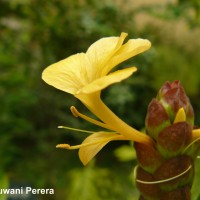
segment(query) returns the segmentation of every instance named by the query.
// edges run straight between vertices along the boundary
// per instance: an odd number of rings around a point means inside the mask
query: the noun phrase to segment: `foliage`
[[[114,173],[108,168],[100,168],[96,167],[91,164],[89,165],[83,169],[75,169],[70,173],[72,182],[71,185],[70,192],[67,196],[67,199],[87,200],[98,199],[96,200],[106,199],[110,199],[114,200],[119,199],[125,200],[126,199],[136,199],[138,198],[133,198],[134,192],[136,193],[132,187],[132,181],[129,179],[131,174],[125,173],[123,175],[128,177],[128,179],[125,177],[116,176],[117,171],[120,173],[119,171],[114,168]],[[124,185],[124,181],[128,181],[129,185]],[[126,196],[124,194],[125,192]]]
[[[119,84],[112,86],[103,92],[102,97],[109,106],[125,121],[137,128],[143,128],[147,106],[159,87],[167,80],[180,79],[192,101],[197,117],[196,122],[200,125],[198,100],[200,96],[199,90],[200,80],[198,69],[200,61],[196,51],[188,49],[187,42],[183,45],[178,41],[166,40],[164,35],[159,35],[157,26],[146,24],[141,31],[138,27],[134,17],[139,13],[145,13],[152,15],[145,7],[140,10],[127,10],[113,0],[107,1],[84,0],[80,1],[66,0],[41,1],[37,0],[14,0],[10,1],[2,0],[0,4],[1,8],[0,19],[0,36],[1,40],[0,47],[0,93],[1,101],[0,128],[1,138],[0,143],[1,171],[8,175],[10,182],[16,181],[20,184],[25,182],[39,188],[55,188],[56,194],[52,197],[42,196],[42,199],[77,199],[73,196],[81,193],[85,195],[85,199],[120,199],[125,200],[134,199],[135,190],[129,175],[135,165],[135,161],[123,162],[117,160],[112,152],[125,143],[112,143],[99,154],[95,163],[85,168],[81,166],[77,156],[77,152],[60,151],[55,149],[55,144],[66,142],[75,144],[80,142],[85,136],[78,133],[73,133],[62,130],[57,130],[57,125],[69,125],[73,127],[92,129],[87,123],[72,117],[69,108],[72,104],[79,107],[82,112],[89,112],[78,102],[72,97],[46,85],[41,79],[41,71],[50,64],[78,52],[85,51],[90,44],[103,36],[118,35],[123,31],[128,32],[130,38],[139,37],[150,39],[154,45],[150,51],[131,60],[124,65],[135,65],[139,67],[138,72],[133,77]],[[180,10],[179,16],[183,16],[188,12],[185,6],[184,10]],[[163,19],[161,15],[154,15],[154,17]],[[192,44],[194,50],[196,45],[195,39]],[[82,189],[83,179],[87,181]],[[87,196],[86,190],[93,196]],[[163,23],[171,19],[165,18]],[[173,16],[175,21],[177,16]]]

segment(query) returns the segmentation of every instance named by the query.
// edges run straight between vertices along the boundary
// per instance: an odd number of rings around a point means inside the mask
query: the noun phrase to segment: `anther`
[[[75,117],[79,117],[79,113],[75,107],[73,106],[71,106],[70,109],[72,113]]]
[[[68,144],[60,144],[56,145],[56,148],[60,148],[69,149],[70,147],[70,145]]]

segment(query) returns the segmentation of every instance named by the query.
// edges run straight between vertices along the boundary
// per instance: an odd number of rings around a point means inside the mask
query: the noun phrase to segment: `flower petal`
[[[79,155],[80,159],[85,166],[101,149],[109,142],[113,140],[125,140],[124,136],[115,133],[103,132],[99,132],[91,135],[84,140],[82,144],[84,146],[79,149]]]
[[[138,39],[131,39],[126,43],[117,51],[109,62],[109,66],[106,67],[108,68],[104,68],[109,71],[105,71],[104,69],[104,73],[103,75],[108,73],[111,69],[124,61],[129,59],[130,58],[147,50],[151,47],[151,45],[150,41],[145,39],[140,39],[140,38]]]
[[[77,93],[78,94],[82,93],[87,94],[102,90],[103,89],[112,84],[118,82],[122,81],[122,80],[127,78],[133,74],[137,69],[136,67],[131,67],[129,68],[128,68],[116,71],[108,75],[95,80],[91,83],[80,89]]]
[[[87,56],[91,64],[91,66],[90,70],[87,70],[90,72],[90,76],[94,78],[93,80],[102,76],[101,70],[102,72],[107,65],[107,63],[116,52],[116,51],[120,49],[123,43],[123,42],[127,35],[126,33],[123,33],[119,36],[121,37],[106,37],[99,40],[92,44],[88,49],[86,53]]]
[[[42,74],[42,79],[47,83],[50,85],[54,86],[55,88],[59,89],[68,93],[74,94],[81,88],[85,85],[89,83],[88,71],[85,69],[90,66],[90,64],[84,53],[79,53],[81,54],[76,54],[69,57],[56,63],[51,65],[44,70]]]

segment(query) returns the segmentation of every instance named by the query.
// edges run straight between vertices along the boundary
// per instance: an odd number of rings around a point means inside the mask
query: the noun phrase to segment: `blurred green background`
[[[90,115],[80,102],[70,95],[55,89],[49,86],[41,80],[41,73],[48,65],[67,57],[72,54],[86,50],[93,42],[103,37],[112,36],[119,36],[122,31],[129,33],[129,38],[146,38],[152,42],[152,48],[147,52],[125,62],[121,66],[134,65],[138,67],[138,71],[130,78],[103,91],[102,98],[111,109],[125,121],[137,129],[143,129],[145,116],[148,104],[164,82],[179,79],[183,85],[194,107],[196,116],[195,123],[200,125],[200,106],[199,102],[200,96],[200,42],[199,38],[200,32],[200,4],[198,0],[161,1],[119,0],[53,0],[49,1],[41,0],[0,0],[0,120],[0,188],[17,187],[28,185],[34,188],[55,188],[55,195],[30,196],[24,199],[45,200],[134,200],[139,197],[134,185],[133,170],[136,165],[135,154],[129,142],[112,142],[105,147],[88,166],[84,167],[80,162],[76,151],[59,150],[55,148],[56,144],[61,143],[79,144],[85,138],[86,134],[57,129],[57,125],[64,125],[82,129],[99,130],[98,128],[80,119],[74,118],[71,114],[69,108],[73,104],[82,112]],[[196,176],[193,192],[193,199],[198,199],[198,187],[200,177]],[[23,199],[22,197],[5,196],[0,194],[0,200]],[[200,168],[200,161],[197,159],[197,168]]]

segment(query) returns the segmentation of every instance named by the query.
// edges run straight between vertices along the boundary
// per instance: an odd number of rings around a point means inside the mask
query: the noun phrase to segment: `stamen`
[[[59,144],[55,146],[57,147],[55,148],[61,148],[71,150],[78,149],[84,146],[85,145],[77,145],[71,146],[68,144]]]
[[[189,166],[186,170],[179,174],[170,178],[162,180],[156,181],[144,181],[137,179],[135,180],[138,182],[144,184],[155,184],[164,183],[175,179],[178,178],[188,172],[192,167],[192,165],[189,165]]]
[[[58,128],[61,128],[74,131],[82,132],[89,133],[93,134],[94,132],[93,131],[89,131],[80,129],[73,128],[64,126],[58,126]]]
[[[70,109],[74,117],[79,117],[78,113],[79,113],[77,109],[73,106],[71,106]]]
[[[177,113],[173,123],[183,122],[186,121],[186,115],[183,107],[179,109]]]
[[[136,178],[137,170],[139,166],[137,165],[136,165],[133,170],[133,179],[136,180]]]
[[[88,146],[93,145],[107,141],[118,140],[125,140],[124,137],[125,136],[120,135],[116,136],[116,135],[114,136],[109,137],[111,138],[107,138],[103,139],[90,142],[84,143],[83,143],[79,145],[70,146],[69,144],[60,144],[56,145],[56,148],[62,148],[70,150],[80,149],[80,148]]]
[[[70,111],[71,109],[72,114],[76,117],[80,117],[86,120],[86,121],[90,121],[89,122],[101,127],[112,130],[112,128],[108,125],[106,124],[91,118],[85,115],[80,113],[74,106],[71,106]]]
[[[60,148],[69,149],[70,147],[70,145],[68,144],[60,144],[56,145],[56,148]]]
[[[58,148],[62,148],[70,150],[80,149],[80,148],[92,145],[99,143],[101,141],[97,141],[95,142],[90,142],[78,145],[71,146],[67,144],[59,144],[55,147]]]
[[[197,138],[194,140],[184,149],[183,154],[196,142],[200,140],[200,136],[199,138]]]

